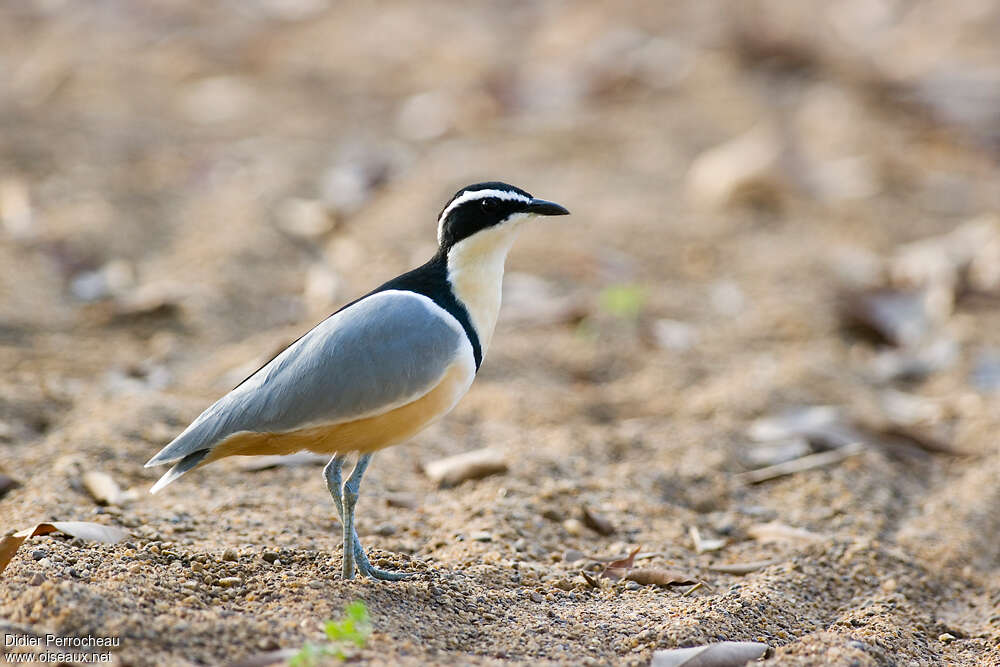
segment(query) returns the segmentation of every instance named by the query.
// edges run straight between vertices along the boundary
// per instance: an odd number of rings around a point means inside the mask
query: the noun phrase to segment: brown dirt
[[[443,2],[326,6],[326,2],[5,3],[0,10],[0,218],[0,470],[23,483],[0,500],[0,529],[23,528],[39,520],[88,520],[127,527],[133,536],[114,546],[48,536],[29,541],[1,577],[0,616],[4,630],[121,637],[120,664],[213,664],[320,639],[322,623],[357,598],[366,601],[376,630],[360,657],[369,664],[647,664],[654,650],[724,640],[764,640],[776,649],[768,665],[1000,665],[1000,395],[977,390],[968,379],[979,352],[1000,345],[1000,310],[991,298],[961,305],[947,324],[960,349],[958,363],[904,389],[938,406],[932,427],[967,458],[874,447],[837,465],[754,486],[741,483],[750,421],[797,404],[835,404],[865,415],[882,395],[864,371],[874,345],[842,329],[836,315],[836,264],[845,248],[886,255],[903,242],[945,232],[968,217],[1000,209],[995,116],[941,81],[966,82],[1000,64],[993,4],[917,2],[872,19],[871,32],[852,29],[863,3],[699,3],[503,3],[471,9]],[[359,511],[361,537],[379,563],[421,573],[406,583],[341,582],[338,521],[316,465],[246,472],[232,459],[195,472],[154,498],[144,493],[125,507],[98,507],[79,484],[82,470],[107,471],[124,487],[146,490],[159,474],[141,464],[235,381],[336,306],[432,254],[435,213],[454,188],[482,179],[504,179],[570,207],[574,216],[538,224],[522,235],[507,270],[542,278],[584,316],[550,323],[506,307],[478,383],[451,416],[411,442],[379,454],[365,480]],[[749,196],[723,208],[701,207],[688,195],[685,172],[700,153],[761,123],[776,123],[788,141],[777,169]],[[689,572],[707,585],[697,590],[614,584],[592,589],[567,554],[617,555],[640,545],[655,555],[643,564]],[[509,473],[440,490],[420,472],[420,463],[487,445],[507,451]],[[816,166],[847,157],[863,157],[861,187],[825,197],[809,184]],[[334,230],[304,239],[279,230],[279,220],[304,220],[321,203],[335,212]],[[651,333],[664,318],[690,324],[697,340],[682,351],[657,346]],[[613,315],[606,289],[638,284],[646,297],[637,320]],[[818,540],[750,540],[748,529],[771,520],[814,532]],[[85,302],[88,274],[111,263],[109,298]],[[358,208],[335,185],[359,174],[375,183]],[[615,532],[605,537],[577,523],[584,504],[611,520]],[[709,566],[764,560],[774,564],[743,576],[720,574]],[[729,545],[699,555],[688,536],[691,526]]]

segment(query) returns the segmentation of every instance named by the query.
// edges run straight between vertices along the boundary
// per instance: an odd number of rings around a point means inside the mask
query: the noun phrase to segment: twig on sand
[[[755,484],[792,474],[826,466],[834,464],[861,453],[867,449],[867,445],[860,442],[854,442],[833,450],[809,455],[789,461],[742,473],[737,476],[741,481],[750,484]]]

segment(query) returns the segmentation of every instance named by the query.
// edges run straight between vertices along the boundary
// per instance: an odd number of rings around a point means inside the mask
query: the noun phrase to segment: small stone
[[[569,549],[564,552],[563,557],[563,561],[569,564],[571,564],[582,560],[586,557],[583,553],[575,549]]]
[[[494,539],[491,534],[485,531],[475,531],[470,534],[470,539],[475,541],[482,542],[490,542]]]
[[[397,529],[394,525],[386,523],[387,524],[381,524],[375,527],[374,532],[377,535],[385,537],[391,536],[396,533]]]
[[[196,561],[192,561],[190,567],[191,570],[196,573],[202,572],[204,569],[204,564],[200,562]]]
[[[220,587],[227,588],[233,587],[238,585],[241,583],[241,579],[238,577],[226,577],[219,579],[217,583]]]
[[[540,603],[544,601],[544,597],[540,593],[536,591],[532,591],[529,596],[532,601],[536,603]]]
[[[31,555],[33,560],[39,561],[47,556],[47,552],[43,549],[37,549],[32,551]]]
[[[676,352],[688,351],[697,341],[697,332],[694,326],[684,322],[668,319],[659,319],[652,324],[653,337],[657,345],[661,348]]]
[[[956,640],[958,638],[950,633],[946,632],[938,635],[938,641],[945,643],[949,643]]]
[[[234,562],[238,560],[238,556],[234,549],[226,549],[222,555],[222,560],[225,561]]]
[[[308,582],[307,586],[312,589],[321,589],[325,586],[324,582],[317,580],[312,581]]]
[[[273,563],[278,560],[278,553],[270,551],[265,551],[261,556],[263,560],[269,563]]]
[[[634,581],[628,581],[625,586],[627,590],[633,591],[641,588],[640,584]]]
[[[36,586],[41,585],[45,581],[45,577],[40,573],[35,573],[29,581],[29,585]]]
[[[584,534],[585,528],[584,524],[580,520],[573,518],[563,521],[562,526],[570,535],[578,537]]]
[[[466,452],[429,463],[424,466],[425,474],[443,488],[455,486],[465,481],[479,479],[491,475],[504,473],[509,469],[503,452],[495,449],[487,448]]]
[[[770,203],[779,200],[785,188],[780,167],[781,144],[772,128],[760,126],[745,134],[704,152],[693,161],[687,177],[687,189],[693,200],[705,208],[714,209],[747,202]]]

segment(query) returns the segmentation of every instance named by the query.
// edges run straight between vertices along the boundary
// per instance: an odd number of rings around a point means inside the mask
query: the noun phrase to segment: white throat
[[[502,296],[502,284],[505,260],[519,231],[520,226],[527,214],[516,214],[503,223],[480,231],[452,246],[447,254],[448,279],[454,294],[465,307],[478,336],[484,357],[491,340],[499,314]]]

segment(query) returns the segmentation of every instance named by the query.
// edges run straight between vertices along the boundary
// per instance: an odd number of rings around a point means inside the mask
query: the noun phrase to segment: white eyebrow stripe
[[[511,201],[521,201],[525,203],[530,203],[532,199],[516,192],[505,190],[486,189],[480,190],[467,191],[457,197],[444,209],[439,217],[438,226],[438,241],[441,242],[442,230],[443,222],[452,211],[461,204],[471,201],[488,198],[496,198]]]

